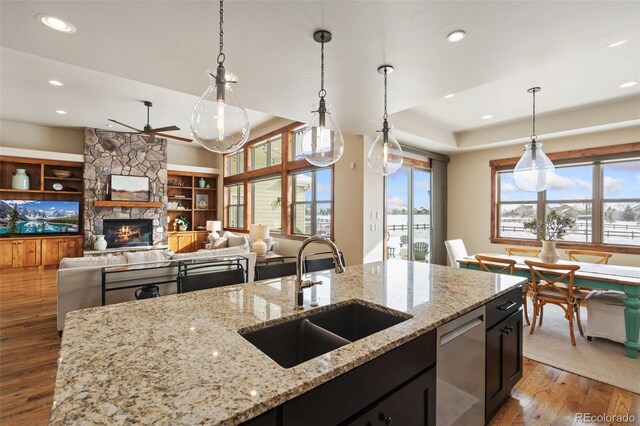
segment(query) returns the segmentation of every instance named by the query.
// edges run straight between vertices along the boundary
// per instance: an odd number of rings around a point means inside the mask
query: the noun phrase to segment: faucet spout
[[[337,247],[329,238],[322,237],[318,235],[315,235],[304,240],[299,248],[296,259],[296,274],[295,289],[296,309],[303,309],[303,292],[304,288],[312,287],[315,285],[321,285],[323,281],[302,280],[302,256],[305,248],[312,243],[319,243],[327,245],[330,248],[334,262],[336,273],[345,273],[345,267]]]

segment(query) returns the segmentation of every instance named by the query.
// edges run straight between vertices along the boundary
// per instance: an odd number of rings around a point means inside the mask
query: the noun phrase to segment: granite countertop
[[[420,263],[392,260],[348,267],[344,275],[328,271],[309,275],[322,280],[324,284],[305,291],[305,310],[294,310],[294,277],[289,277],[76,311],[67,315],[58,366],[50,424],[212,424],[230,425],[245,421],[271,409],[432,329],[497,297],[524,280],[521,278]],[[289,369],[280,366],[238,334],[237,330],[256,328],[263,322],[276,323],[334,303],[345,303],[354,299],[407,313],[413,318]],[[312,292],[316,293],[320,307],[308,308]]]

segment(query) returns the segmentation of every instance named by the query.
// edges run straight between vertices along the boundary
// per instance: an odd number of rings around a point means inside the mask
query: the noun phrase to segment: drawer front
[[[522,289],[520,285],[507,293],[490,302],[486,306],[486,327],[489,329],[510,315],[519,310],[522,305]]]

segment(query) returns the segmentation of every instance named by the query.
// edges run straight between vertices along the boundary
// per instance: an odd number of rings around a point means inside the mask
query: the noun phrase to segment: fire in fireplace
[[[152,244],[152,220],[111,219],[103,219],[103,230],[108,247],[112,248],[121,247],[148,246]]]

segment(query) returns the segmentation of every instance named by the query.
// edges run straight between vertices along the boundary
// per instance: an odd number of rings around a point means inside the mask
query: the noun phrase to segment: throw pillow
[[[210,249],[217,249],[224,248],[228,247],[228,238],[226,238],[222,237],[222,238],[215,239],[212,243]]]
[[[247,244],[248,246],[249,242],[249,241],[248,237],[239,235],[237,236],[231,236],[227,237],[228,239],[228,247],[234,247],[241,246]]]

